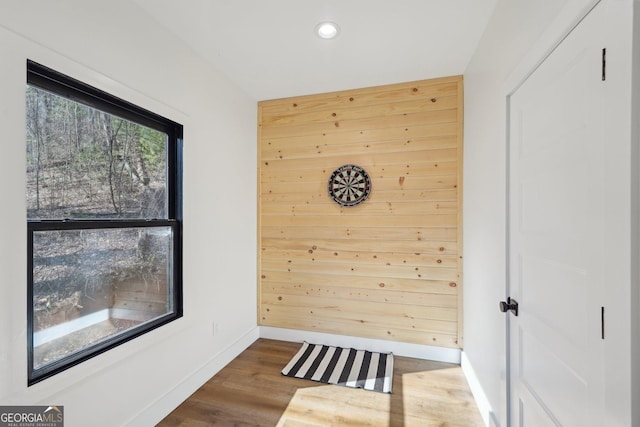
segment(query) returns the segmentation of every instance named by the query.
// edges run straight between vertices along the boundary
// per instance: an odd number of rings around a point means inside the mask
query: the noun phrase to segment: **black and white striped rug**
[[[283,375],[291,377],[308,379],[319,382],[387,393],[392,393],[393,365],[393,353],[381,353],[322,345],[311,344],[304,342],[301,348],[282,371]]]

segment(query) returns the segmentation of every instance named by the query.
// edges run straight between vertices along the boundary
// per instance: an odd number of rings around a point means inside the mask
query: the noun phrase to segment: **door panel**
[[[555,427],[556,425],[547,415],[543,409],[537,404],[525,406],[523,401],[519,400],[519,412],[520,419],[518,423],[519,426],[534,427]]]
[[[509,193],[509,280],[510,296],[519,302],[519,317],[509,315],[510,421],[513,426],[601,426],[603,418],[603,345],[600,333],[600,311],[604,281],[604,164],[604,83],[601,78],[602,47],[600,32],[603,11],[599,5],[570,34],[510,98]]]

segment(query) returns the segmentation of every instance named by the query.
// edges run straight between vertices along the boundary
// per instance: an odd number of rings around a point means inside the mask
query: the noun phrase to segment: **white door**
[[[509,296],[519,303],[518,316],[507,312],[509,329],[510,425],[529,427],[556,426],[602,426],[604,410],[604,350],[601,319],[604,280],[603,263],[605,246],[604,209],[604,152],[606,142],[604,132],[604,99],[602,27],[604,7],[601,3],[589,14],[510,97],[509,112]]]

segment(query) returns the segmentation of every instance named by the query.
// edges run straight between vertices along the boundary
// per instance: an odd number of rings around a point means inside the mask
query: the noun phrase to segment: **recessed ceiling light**
[[[332,22],[320,22],[315,28],[316,33],[320,38],[327,39],[331,39],[336,37],[340,33],[340,29],[338,25]]]

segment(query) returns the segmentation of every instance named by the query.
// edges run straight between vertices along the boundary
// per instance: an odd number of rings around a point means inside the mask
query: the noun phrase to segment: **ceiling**
[[[160,23],[190,45],[195,51],[257,100],[271,99],[463,74],[498,0],[179,0],[133,0]],[[320,39],[313,31],[317,23],[326,20],[337,22],[341,28],[340,36],[331,40]]]

